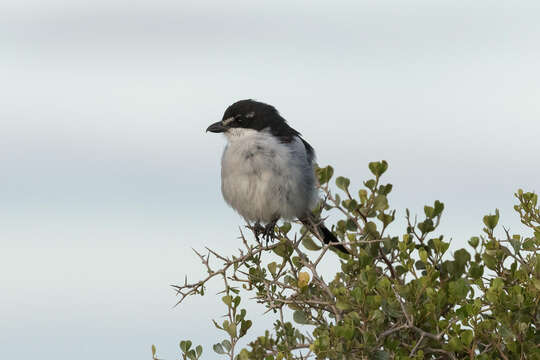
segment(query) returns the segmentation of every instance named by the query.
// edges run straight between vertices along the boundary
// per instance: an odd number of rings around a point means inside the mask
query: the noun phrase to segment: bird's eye
[[[236,115],[234,118],[236,122],[240,124],[240,122],[241,124],[243,120],[243,116],[241,115]]]

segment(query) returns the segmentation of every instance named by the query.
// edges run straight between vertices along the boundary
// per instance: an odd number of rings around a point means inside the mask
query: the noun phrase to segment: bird
[[[227,107],[221,120],[209,125],[205,132],[221,133],[228,139],[221,158],[221,190],[225,202],[240,214],[248,224],[253,221],[257,239],[259,233],[264,233],[268,242],[268,237],[272,238],[275,225],[279,219],[289,221],[298,219],[309,231],[338,250],[346,254],[350,253],[336,237],[324,224],[322,220],[315,218],[312,212],[319,200],[315,170],[315,152],[312,146],[302,138],[300,133],[291,127],[274,106],[251,99],[238,101]]]

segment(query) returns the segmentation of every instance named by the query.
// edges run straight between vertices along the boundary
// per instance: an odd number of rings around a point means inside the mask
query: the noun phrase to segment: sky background
[[[205,272],[190,249],[208,246],[230,254],[238,247],[237,232],[242,219],[222,202],[219,185],[219,162],[225,138],[203,132],[209,124],[220,119],[226,107],[238,99],[253,98],[274,104],[316,149],[320,165],[333,164],[337,174],[351,177],[354,190],[368,177],[367,162],[386,158],[391,165],[385,179],[395,185],[390,202],[402,217],[406,207],[421,214],[423,205],[438,199],[447,204],[440,231],[453,239],[453,250],[465,245],[468,238],[481,232],[483,214],[501,209],[501,222],[515,232],[522,230],[512,208],[515,189],[540,191],[540,21],[540,3],[535,0],[514,2],[445,0],[433,1],[241,1],[3,0],[0,4],[0,294],[0,357],[22,359],[150,359],[150,344],[156,343],[160,356],[172,360],[178,353],[178,341],[189,338],[205,346],[205,359],[217,358],[209,345],[221,339],[209,321],[224,311],[214,291],[173,309],[176,299],[169,285],[182,281],[186,274],[194,281]],[[247,334],[253,338],[269,323],[264,323]],[[261,308],[254,308],[251,318],[260,319]]]

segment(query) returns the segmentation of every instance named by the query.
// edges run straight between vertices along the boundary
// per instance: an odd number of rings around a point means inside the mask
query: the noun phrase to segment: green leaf
[[[334,171],[332,167],[328,166],[324,168],[317,168],[316,171],[317,176],[320,184],[322,185],[328,183],[328,181],[332,178]]]
[[[309,324],[310,322],[307,315],[301,310],[296,310],[293,314],[293,318],[296,323],[301,324]]]
[[[362,204],[364,204],[367,200],[368,194],[366,190],[362,189],[360,190],[359,191],[359,198]]]
[[[338,299],[336,303],[336,307],[340,310],[342,311],[349,310],[351,307],[349,303],[343,300]]]
[[[461,340],[463,344],[467,347],[471,344],[474,337],[474,335],[472,331],[470,330],[466,330],[461,333]]]
[[[250,320],[245,320],[241,322],[241,325],[239,337],[243,337],[247,332],[252,325],[252,321]]]
[[[236,335],[237,328],[235,323],[230,323],[225,329],[229,335],[233,338],[237,336]]]
[[[448,348],[452,351],[458,351],[462,350],[463,346],[457,337],[453,337],[449,340],[448,344]]]
[[[239,354],[238,357],[239,360],[249,360],[249,353],[246,349],[242,349]]]
[[[219,343],[215,344],[213,346],[214,353],[215,351],[218,354],[226,354],[226,352],[223,348],[223,346]]]
[[[388,201],[385,195],[379,195],[375,197],[374,201],[374,205],[373,205],[375,210],[384,210],[388,208]]]
[[[423,233],[428,233],[434,230],[435,229],[434,224],[432,220],[428,218],[423,222],[418,223],[417,228]]]
[[[354,331],[355,333],[354,327],[350,326],[335,326],[336,334],[338,337],[343,338],[347,340],[351,340],[354,336]]]
[[[538,290],[540,290],[540,279],[533,278],[535,279],[532,280],[533,282],[534,287]]]
[[[521,243],[518,235],[516,239],[516,235],[513,235],[515,236],[511,239],[509,239],[509,241],[513,248],[516,253],[518,253],[519,252],[521,247]]]
[[[434,211],[433,216],[435,217],[441,215],[444,209],[444,204],[438,200],[437,199],[434,203]]]
[[[222,341],[221,344],[226,351],[229,352],[231,350],[232,346],[231,342],[228,340],[226,339]]]
[[[298,256],[293,256],[291,259],[294,266],[299,269],[299,268],[303,267],[303,265],[300,257]]]
[[[192,343],[192,342],[188,340],[186,341],[182,341],[180,342],[180,346],[181,350],[185,353],[187,353],[191,347]]]
[[[371,162],[367,165],[374,176],[379,177],[386,171],[388,167],[388,163],[384,160],[380,161],[382,162]]]
[[[394,221],[394,213],[391,214],[393,215],[386,214],[382,212],[376,217],[383,223],[384,226],[390,225],[389,224]]]
[[[345,230],[352,231],[356,231],[357,229],[357,223],[351,218],[347,218],[347,219],[345,222]]]
[[[499,211],[497,208],[494,215],[487,215],[483,217],[483,221],[487,228],[491,230],[492,230],[497,226],[499,219]]]
[[[454,254],[454,256],[455,260],[460,268],[464,267],[470,260],[471,258],[469,253],[464,249],[458,249]]]
[[[424,206],[424,212],[427,218],[432,218],[434,217],[435,209],[433,207],[429,206],[425,205],[427,206]]]
[[[187,357],[191,360],[197,360],[197,356],[196,355],[195,350],[191,350],[187,353]]]
[[[196,348],[197,358],[198,358],[202,355],[203,349],[201,345],[198,345]]]
[[[347,178],[341,176],[337,178],[336,179],[336,185],[342,190],[346,192],[348,191],[348,188],[350,184],[350,180]]]
[[[421,249],[417,252],[419,252],[419,256],[422,261],[422,262],[426,263],[427,261],[427,259],[428,255],[426,250],[425,249]]]
[[[151,347],[152,355],[154,357],[155,357],[156,351],[156,347],[153,343]]]
[[[298,287],[301,288],[307,287],[310,281],[310,277],[308,273],[304,271],[301,271],[298,275]]]
[[[364,184],[368,189],[373,190],[376,184],[376,181],[372,179],[369,180],[364,182]]]
[[[469,271],[469,275],[474,279],[478,279],[483,275],[484,271],[484,267],[481,266],[476,263],[471,263],[471,265]]]
[[[276,275],[277,269],[277,264],[276,262],[273,262],[269,263],[267,267],[268,267],[269,270],[272,275]]]
[[[354,199],[347,199],[342,201],[342,204],[347,210],[352,211],[356,210],[358,208],[358,204],[356,200]]]
[[[383,195],[387,195],[391,192],[393,185],[391,184],[387,184],[385,185],[381,185],[379,188],[379,194]]]
[[[526,240],[522,243],[522,248],[527,251],[534,251],[536,247],[535,244],[534,240],[531,238],[530,238]]]
[[[315,243],[311,237],[311,236],[306,235],[303,239],[302,242],[303,246],[307,249],[312,251],[316,251],[321,249],[321,246],[320,246],[316,244]]]
[[[290,222],[284,222],[282,226],[281,225],[280,230],[283,234],[287,234],[290,231],[292,226]]]
[[[222,301],[229,307],[231,306],[232,302],[232,296],[228,295],[222,297]]]
[[[468,286],[466,281],[462,278],[459,278],[459,279],[455,281],[451,281],[449,284],[449,294],[451,299],[457,301],[464,299],[467,295],[469,290],[469,286]]]
[[[390,354],[387,352],[383,350],[377,350],[373,352],[372,352],[370,356],[370,360],[389,360],[390,358]]]
[[[279,256],[285,258],[287,258],[292,254],[293,250],[292,246],[290,245],[286,239],[282,238],[281,240],[280,238],[280,244],[274,248],[273,247],[273,252],[277,254]]]
[[[495,270],[497,263],[495,257],[492,256],[487,254],[488,253],[483,253],[481,257],[487,267],[492,270]]]
[[[479,242],[479,238],[477,237],[471,237],[469,241],[469,245],[470,245],[474,248],[476,248],[478,246]]]
[[[367,223],[365,227],[366,232],[374,237],[377,237],[378,233],[377,231],[377,227],[375,223],[370,221],[370,222]]]
[[[500,278],[494,278],[492,282],[491,289],[493,289],[495,291],[499,291],[503,289],[504,285],[504,280]]]

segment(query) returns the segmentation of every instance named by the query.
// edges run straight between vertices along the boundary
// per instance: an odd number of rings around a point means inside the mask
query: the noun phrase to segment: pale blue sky
[[[207,346],[217,340],[210,319],[219,317],[223,310],[213,293],[173,309],[176,300],[168,285],[182,280],[187,273],[193,280],[204,272],[189,248],[208,246],[230,253],[238,246],[236,236],[240,218],[223,203],[219,189],[219,162],[224,139],[203,132],[209,123],[219,120],[226,106],[240,98],[254,98],[274,104],[316,149],[321,164],[333,163],[337,173],[351,177],[355,186],[368,176],[367,161],[386,159],[391,165],[386,179],[395,185],[390,201],[402,216],[406,207],[421,213],[423,205],[437,199],[447,203],[441,231],[454,239],[454,247],[462,246],[468,237],[480,233],[482,215],[500,207],[503,223],[518,231],[521,227],[512,211],[513,191],[519,187],[540,191],[540,111],[540,4],[536,1],[338,1],[129,1],[5,0],[0,5],[0,259],[0,319],[1,357],[23,359],[149,359],[151,343],[156,343],[162,357],[173,359],[179,340],[189,338]]]

